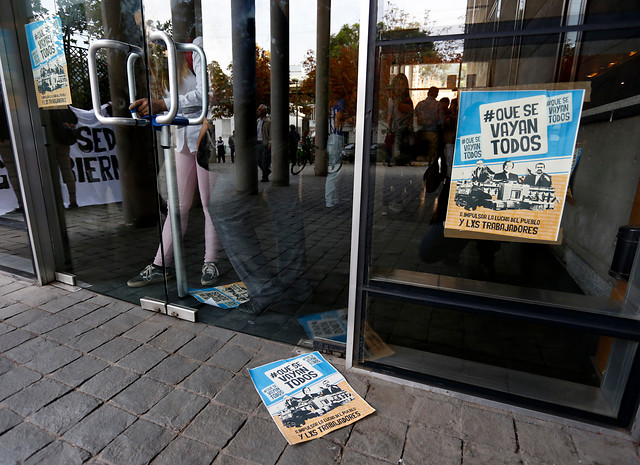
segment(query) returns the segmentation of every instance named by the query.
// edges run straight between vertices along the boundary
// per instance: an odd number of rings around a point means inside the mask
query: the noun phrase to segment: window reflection
[[[618,227],[630,223],[629,213],[640,173],[628,165],[633,145],[627,132],[639,114],[637,108],[623,100],[637,97],[639,40],[636,28],[618,25],[621,15],[613,5],[575,0],[565,6],[551,1],[525,1],[513,3],[494,1],[455,2],[447,7],[456,11],[456,20],[439,22],[440,29],[431,27],[430,20],[443,14],[433,2],[420,5],[421,12],[402,2],[379,2],[378,43],[373,143],[386,148],[371,166],[376,186],[372,204],[370,252],[374,278],[396,278],[406,282],[437,283],[442,276],[507,285],[515,289],[549,290],[608,298],[614,283],[608,275]],[[447,142],[455,131],[442,114],[435,125],[422,114],[431,88],[448,115],[454,115],[461,90],[586,89],[586,96],[572,175],[562,223],[563,238],[558,245],[453,238],[446,235],[441,224],[449,201],[447,177]],[[404,129],[398,126],[399,102],[395,92],[398,82],[407,80],[406,106],[413,114],[413,124]],[[639,19],[637,8],[625,5],[624,14],[630,21]],[[434,182],[428,167],[435,157],[441,174]],[[464,32],[464,39],[447,40],[441,35]],[[601,25],[601,30],[579,30],[584,24]],[[615,103],[608,112],[601,107]],[[564,32],[563,26],[579,27]],[[601,177],[613,182],[600,182]]]
[[[30,276],[34,274],[30,242],[25,219],[24,203],[21,191],[17,165],[14,154],[6,104],[2,85],[0,85],[0,268],[10,271]]]

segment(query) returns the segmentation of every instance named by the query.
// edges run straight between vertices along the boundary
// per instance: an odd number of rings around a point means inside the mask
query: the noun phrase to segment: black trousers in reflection
[[[302,301],[310,292],[310,285],[305,275],[307,268],[306,263],[304,226],[301,208],[295,183],[287,187],[277,187],[269,185],[257,195],[242,195],[235,192],[235,183],[229,178],[233,174],[218,177],[209,206],[213,222],[230,261],[239,277],[244,283],[257,310],[262,311],[275,302],[294,305]]]

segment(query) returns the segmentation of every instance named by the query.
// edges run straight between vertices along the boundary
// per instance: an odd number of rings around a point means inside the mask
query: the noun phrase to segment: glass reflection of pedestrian
[[[288,139],[288,149],[289,153],[290,163],[294,164],[297,160],[297,153],[301,138],[299,133],[296,129],[295,125],[291,124],[289,128]]]
[[[445,117],[443,132],[444,154],[444,158],[446,165],[446,178],[451,178],[453,163],[458,117],[458,98],[452,99]]]
[[[192,204],[196,187],[198,188],[203,207],[209,204],[210,189],[214,187],[210,183],[209,170],[197,163],[197,149],[207,129],[203,126],[189,125],[176,129],[176,146],[175,159],[177,184],[182,235],[186,232],[190,208]],[[187,117],[196,117],[200,114],[202,106],[201,84],[202,66],[200,55],[196,52],[192,57],[192,68],[188,62],[186,54],[178,55],[179,62],[178,71],[179,111]],[[173,240],[171,230],[171,220],[168,214],[162,230],[162,242],[152,263],[126,283],[130,287],[140,287],[159,282],[173,275],[168,267],[173,261]],[[205,223],[205,248],[204,263],[202,267],[201,284],[206,287],[213,284],[220,278],[216,263],[218,257],[219,239],[211,219],[209,209],[204,207]],[[158,114],[169,109],[170,98],[152,100],[152,113]],[[140,99],[131,104],[130,109],[136,109],[140,116],[147,116],[150,112],[147,99]],[[196,37],[192,43],[202,48],[202,37]]]
[[[425,156],[428,164],[433,163],[437,159],[440,136],[440,130],[444,124],[444,116],[442,104],[436,100],[440,90],[434,86],[428,90],[427,98],[417,104],[415,110],[416,120],[419,132],[418,138],[420,142],[420,146],[421,154]]]
[[[258,166],[261,172],[261,182],[269,182],[269,176],[271,172],[271,154],[270,133],[271,121],[267,113],[268,110],[266,105],[260,104],[257,111],[257,158]]]
[[[393,152],[393,159],[395,163],[400,164],[410,163],[411,157],[409,153],[414,111],[413,102],[409,93],[409,84],[408,79],[405,74],[400,73],[393,77],[391,85],[391,96],[389,99],[387,121],[388,130],[393,134],[394,141]]]
[[[345,139],[346,133],[344,127],[346,120],[346,106],[344,98],[340,96],[335,99],[330,111],[329,125],[330,131],[327,142],[327,149],[328,161],[330,169],[325,182],[325,203],[328,208],[335,207],[340,203],[339,190],[339,180],[341,172],[332,168],[339,164]],[[344,90],[341,88],[336,91],[344,93]]]
[[[226,152],[224,142],[221,135],[218,139],[216,142],[217,155],[217,159],[218,163],[224,163],[226,162],[226,158],[225,154]]]
[[[228,140],[228,144],[229,146],[231,159],[232,163],[235,163],[235,131],[233,131],[231,136],[229,136]]]

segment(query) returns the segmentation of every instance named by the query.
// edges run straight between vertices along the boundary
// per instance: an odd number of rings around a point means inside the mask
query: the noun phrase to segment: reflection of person
[[[176,146],[175,159],[177,184],[182,233],[186,232],[189,213],[197,185],[203,206],[209,204],[210,184],[209,171],[198,164],[196,159],[197,149],[206,130],[203,125],[189,125],[176,129]],[[195,117],[200,114],[202,106],[201,83],[201,71],[203,64],[198,53],[194,53],[192,57],[193,69],[190,68],[185,54],[178,55],[180,62],[178,69],[179,111],[187,117]],[[143,271],[127,282],[129,287],[140,287],[161,281],[171,276],[168,266],[173,262],[173,244],[171,230],[170,216],[167,216],[162,232],[162,244],[158,248],[155,258]],[[220,275],[216,265],[219,242],[217,234],[211,219],[209,209],[203,208],[205,219],[205,252],[201,280],[202,286],[209,286],[216,282]],[[141,117],[151,113],[147,99],[140,99],[131,104],[130,109],[136,109]],[[170,99],[152,99],[152,113],[157,114],[168,110]],[[196,45],[202,47],[202,38],[198,37],[192,42]]]
[[[219,164],[221,162],[224,163],[226,162],[225,152],[226,153],[224,142],[221,135],[216,142],[217,156],[217,160]]]
[[[326,179],[325,186],[325,201],[326,207],[335,207],[340,203],[338,182],[341,172],[331,169],[339,164],[346,134],[343,130],[346,118],[346,106],[343,98],[338,96],[331,107],[329,124],[330,132],[327,142],[327,149],[328,161],[330,169]],[[343,88],[337,90],[344,92]]]
[[[71,167],[70,146],[76,143],[77,139],[75,129],[78,119],[71,109],[67,107],[66,109],[52,110],[53,114],[51,118],[55,145],[54,149],[56,158],[62,177],[63,181],[67,188],[69,199],[68,209],[78,208],[76,196],[76,182],[75,175]]]
[[[228,139],[228,143],[230,150],[230,154],[232,163],[235,163],[235,132],[234,130],[232,134]]]
[[[426,157],[428,165],[436,161],[439,141],[439,131],[444,123],[444,116],[442,106],[436,99],[439,93],[438,87],[431,87],[428,91],[427,98],[416,104],[415,113],[419,133],[418,137],[420,142],[421,151]]]
[[[445,115],[444,125],[442,133],[442,138],[444,158],[446,166],[446,173],[445,177],[451,178],[453,164],[455,144],[457,128],[458,112],[457,101],[459,100],[455,97],[450,103],[450,104]]]
[[[400,73],[393,77],[391,85],[391,96],[389,100],[387,122],[388,129],[393,135],[394,140],[393,153],[393,157],[394,161],[404,164],[410,162],[411,157],[410,152],[410,142],[414,111],[413,102],[409,93],[409,83],[405,74]]]
[[[476,167],[472,173],[472,182],[482,183],[487,181],[495,174],[489,167],[485,166],[482,160],[477,160]]]
[[[271,154],[270,133],[271,121],[267,114],[267,106],[263,104],[258,106],[257,115],[257,162],[262,174],[261,182],[267,182],[269,181],[268,177],[271,172]]]
[[[295,125],[291,124],[289,128],[288,139],[288,149],[289,153],[290,163],[294,164],[297,159],[297,153],[298,147],[300,140],[300,135],[296,129]]]
[[[533,186],[542,187],[551,187],[552,185],[551,177],[543,171],[546,169],[544,163],[540,162],[535,165],[535,173],[533,173],[528,169],[528,174],[524,178],[523,183]]]
[[[244,283],[251,298],[238,307],[239,312],[256,316],[267,310],[289,312],[295,311],[310,296],[311,286],[306,275],[308,269],[305,256],[305,242],[303,218],[297,188],[285,188],[269,185],[264,190],[264,195],[253,195],[236,192],[235,172],[220,172],[218,176],[209,208],[224,245],[226,253],[240,281]],[[275,253],[266,255],[262,248],[272,250],[275,242]]]
[[[517,175],[513,172],[515,164],[512,160],[508,160],[503,163],[503,171],[495,175],[493,179],[494,181],[505,182],[515,182],[517,183],[519,179]]]

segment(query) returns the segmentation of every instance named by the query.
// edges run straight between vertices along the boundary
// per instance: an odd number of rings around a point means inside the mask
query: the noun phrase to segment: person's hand
[[[143,117],[149,115],[149,99],[138,99],[132,103],[129,107],[130,110],[136,110],[139,116]],[[168,110],[166,105],[163,99],[155,99],[151,101],[152,103],[152,113],[157,114]]]
[[[205,119],[204,119],[198,135],[197,146],[199,148],[201,143],[207,132],[209,127],[209,122]]]

